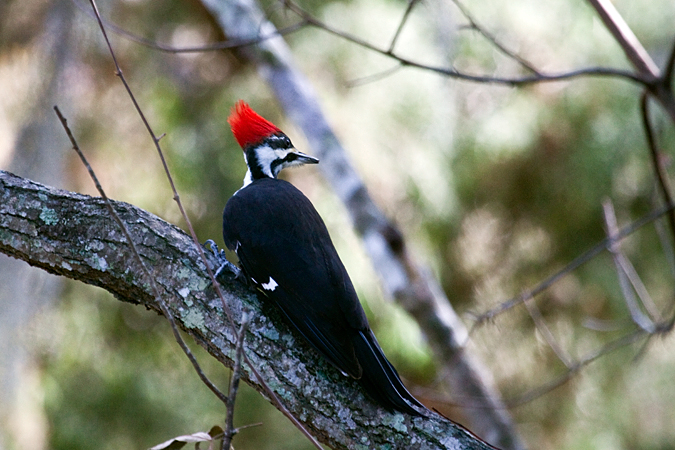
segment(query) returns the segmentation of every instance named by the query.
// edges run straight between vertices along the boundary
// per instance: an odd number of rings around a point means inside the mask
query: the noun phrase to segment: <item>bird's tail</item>
[[[428,411],[404,386],[396,370],[387,359],[371,330],[361,331],[355,339],[354,346],[357,358],[363,369],[363,374],[360,382],[368,394],[385,406],[416,416],[425,416],[411,405],[418,407],[423,411]]]

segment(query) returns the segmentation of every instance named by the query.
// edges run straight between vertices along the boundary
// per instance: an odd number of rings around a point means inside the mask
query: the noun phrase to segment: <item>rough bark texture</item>
[[[267,382],[293,414],[320,440],[333,448],[375,449],[379,448],[424,449],[487,449],[492,448],[457,425],[436,415],[427,419],[384,411],[365,397],[357,383],[342,376],[325,362],[294,333],[290,331],[275,309],[261,303],[254,294],[229,277],[223,277],[224,296],[235,322],[239,323],[242,311],[249,311],[251,317],[245,341],[245,352]],[[122,233],[107,211],[102,199],[54,189],[0,170],[0,251],[49,272],[105,288],[120,300],[160,311],[148,285],[137,266]],[[220,299],[215,296],[204,267],[190,237],[178,228],[132,205],[115,201],[114,208],[127,225],[141,255],[162,292],[163,298],[179,325],[212,355],[228,367],[232,366],[236,334],[225,319]],[[244,367],[243,380],[261,391],[248,369]]]

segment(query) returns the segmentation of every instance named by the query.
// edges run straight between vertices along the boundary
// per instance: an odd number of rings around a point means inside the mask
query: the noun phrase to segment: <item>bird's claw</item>
[[[212,240],[208,239],[203,245],[204,248],[212,253],[217,260],[218,264],[214,274],[214,278],[218,279],[218,276],[224,271],[222,270],[227,270],[234,274],[235,279],[239,279],[242,275],[242,271],[235,265],[228,260],[225,255],[225,251],[223,249],[219,249],[216,243]]]

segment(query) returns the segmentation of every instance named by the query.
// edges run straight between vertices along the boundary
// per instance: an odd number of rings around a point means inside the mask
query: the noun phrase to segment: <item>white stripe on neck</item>
[[[240,191],[252,183],[253,179],[252,180],[252,175],[250,169],[248,169],[244,179],[244,182],[241,188],[240,188],[232,195],[235,195]]]

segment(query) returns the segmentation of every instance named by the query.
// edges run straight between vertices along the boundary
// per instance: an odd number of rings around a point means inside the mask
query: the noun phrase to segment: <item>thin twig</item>
[[[529,298],[523,302],[527,310],[534,322],[537,329],[542,335],[554,352],[567,368],[571,368],[574,364],[569,355],[564,351],[555,338],[546,323],[539,309],[533,299]]]
[[[671,48],[670,54],[663,72],[663,77],[664,85],[668,88],[672,86],[673,79],[675,70],[675,41],[674,41]]]
[[[644,85],[654,82],[651,77],[647,79],[638,74],[624,70],[603,68],[591,68],[581,69],[559,74],[537,74],[529,76],[509,78],[474,75],[463,73],[451,68],[428,65],[406,58],[374,45],[356,36],[339,30],[316,18],[290,0],[283,0],[285,5],[309,24],[364,48],[394,59],[404,66],[414,67],[454,78],[472,82],[502,84],[513,86],[519,86],[542,82],[562,81],[584,76],[610,76],[622,78]]]
[[[249,39],[233,39],[209,44],[181,47],[176,47],[164,44],[142,37],[130,32],[106,19],[100,18],[106,28],[121,36],[146,47],[168,53],[178,54],[181,53],[191,53],[215,51],[248,46],[257,44],[264,41],[275,37],[288,35],[300,30],[309,24],[303,21],[275,31],[274,33]],[[96,19],[96,15],[91,13],[89,9],[78,0],[72,0],[77,7],[92,18]]]
[[[642,95],[640,103],[642,120],[653,168],[659,189],[665,203],[668,204],[673,204],[673,199],[664,160],[658,146],[650,120],[649,109],[649,94],[646,90]],[[675,242],[675,210],[671,210],[667,217],[670,234],[670,244],[669,251],[665,255],[672,255]],[[665,74],[665,79],[669,79],[672,75],[673,67],[675,63],[675,46],[670,55]],[[672,327],[675,322],[675,316],[672,317],[670,324],[666,328]],[[665,87],[670,90],[670,81]],[[664,246],[667,244],[663,238]]]
[[[656,305],[648,291],[644,283],[637,272],[634,266],[623,254],[620,259],[621,267],[631,284],[646,311],[649,315],[652,322],[661,322],[662,320],[661,315]]]
[[[652,165],[661,194],[665,203],[668,204],[673,204],[673,199],[668,181],[667,171],[664,165],[664,159],[659,150],[649,117],[649,93],[643,92],[641,99],[641,113],[645,134],[651,157]],[[673,242],[675,242],[675,211],[671,211],[668,217],[670,228],[673,238]]]
[[[476,21],[467,8],[458,0],[452,0],[457,7],[469,22],[470,26],[467,28],[469,29],[477,31],[493,44],[503,54],[516,61],[522,66],[536,75],[540,76],[542,75],[531,63],[515,53],[511,51],[501,44],[494,35],[490,33]]]
[[[644,330],[638,328],[634,331],[620,338],[610,342],[599,349],[586,355],[562,375],[548,383],[547,383],[517,397],[509,399],[506,402],[509,408],[520,406],[528,403],[542,396],[569,381],[577,373],[583,368],[601,357],[634,343],[647,334]]]
[[[241,371],[243,360],[243,353],[245,332],[248,324],[248,316],[246,312],[242,314],[240,329],[237,334],[237,338],[233,366],[233,371],[230,384],[226,406],[227,413],[226,420],[226,426],[224,432],[224,437],[222,443],[222,449],[229,450],[232,439],[237,430],[234,427],[234,408],[240,380]]]
[[[408,5],[400,22],[390,44],[389,48],[387,52],[388,54],[392,54],[398,39],[399,38],[405,24],[406,24],[409,17],[414,7],[418,2],[420,0],[409,0]]]
[[[539,294],[547,289],[565,276],[592,259],[610,246],[610,240],[606,238],[590,249],[577,257],[569,263],[562,269],[544,280],[531,289],[525,291],[519,295],[503,302],[491,309],[481,314],[472,314],[475,322],[471,330],[472,332],[479,326],[491,320],[500,314]],[[620,240],[633,233],[644,226],[656,220],[675,209],[675,205],[669,204],[661,208],[657,209],[624,227],[617,234],[616,239]]]
[[[607,233],[610,243],[608,248],[613,258],[615,264],[620,287],[627,307],[634,323],[648,333],[653,333],[655,329],[654,323],[643,313],[640,307],[631,283],[627,274],[625,257],[620,250],[620,244],[616,237],[618,233],[618,227],[615,212],[612,203],[608,200],[603,203],[604,216],[607,229]]]
[[[147,267],[143,261],[133,240],[126,226],[114,209],[109,199],[105,193],[94,171],[88,162],[85,156],[79,147],[69,127],[65,118],[61,113],[57,106],[53,107],[66,132],[73,146],[87,170],[112,217],[120,227],[126,239],[130,246],[135,259],[140,266],[153,291],[154,296],[162,311],[162,312],[169,322],[176,340],[192,364],[200,378],[207,386],[221,401],[226,402],[227,398],[208,378],[202,370],[193,354],[181,336],[176,323],[173,317],[165,303],[156,284]]]
[[[659,79],[659,69],[623,18],[616,9],[610,0],[587,0],[596,11],[607,28],[613,36],[635,68],[645,77],[650,77],[654,80]]]
[[[570,365],[567,371],[556,378],[521,395],[506,400],[505,408],[513,408],[529,403],[561,386],[571,379],[585,367],[592,363],[601,357],[634,343],[647,334],[644,330],[638,328],[632,332],[606,344],[600,348],[589,353],[577,362]],[[474,408],[478,409],[484,406],[473,402],[471,398],[459,399],[428,389],[422,388],[417,388],[414,393],[423,399],[428,399],[433,402],[455,407]]]
[[[212,270],[205,256],[203,248],[200,244],[190,220],[184,209],[159,142],[164,134],[158,137],[154,132],[133,93],[123,74],[111,45],[96,4],[95,0],[90,0],[93,9],[115,66],[116,70],[115,74],[120,78],[136,110],[152,139],[161,161],[166,175],[173,193],[173,198],[176,202],[180,211],[181,215],[185,220],[196,247],[211,279],[214,287],[222,303],[224,311],[231,325],[233,330],[237,330],[228,306],[226,303],[219,285],[216,281]]]
[[[639,77],[643,80],[645,85],[661,104],[675,125],[675,97],[672,90],[672,86],[666,80],[672,80],[672,67],[675,63],[675,48],[673,48],[665,72],[661,75],[659,69],[630,28],[616,9],[610,0],[587,0],[594,8],[607,28],[614,37],[638,73]]]
[[[403,67],[399,64],[392,67],[373,74],[364,76],[354,79],[346,81],[345,85],[350,88],[361,86],[370,83],[378,81],[388,77],[401,69]]]
[[[323,448],[313,435],[312,436],[309,432],[290,412],[281,401],[276,393],[272,390],[253,364],[250,361],[245,353],[243,355],[245,361],[258,381],[265,390],[271,401],[283,415],[287,417],[310,442],[319,450],[323,450]]]
[[[659,220],[654,222],[654,226],[669,269],[671,276],[675,279],[675,242],[673,239],[673,235],[672,230],[667,220],[665,221]],[[652,208],[660,206],[662,202],[660,194],[655,192],[651,197],[651,202]]]

